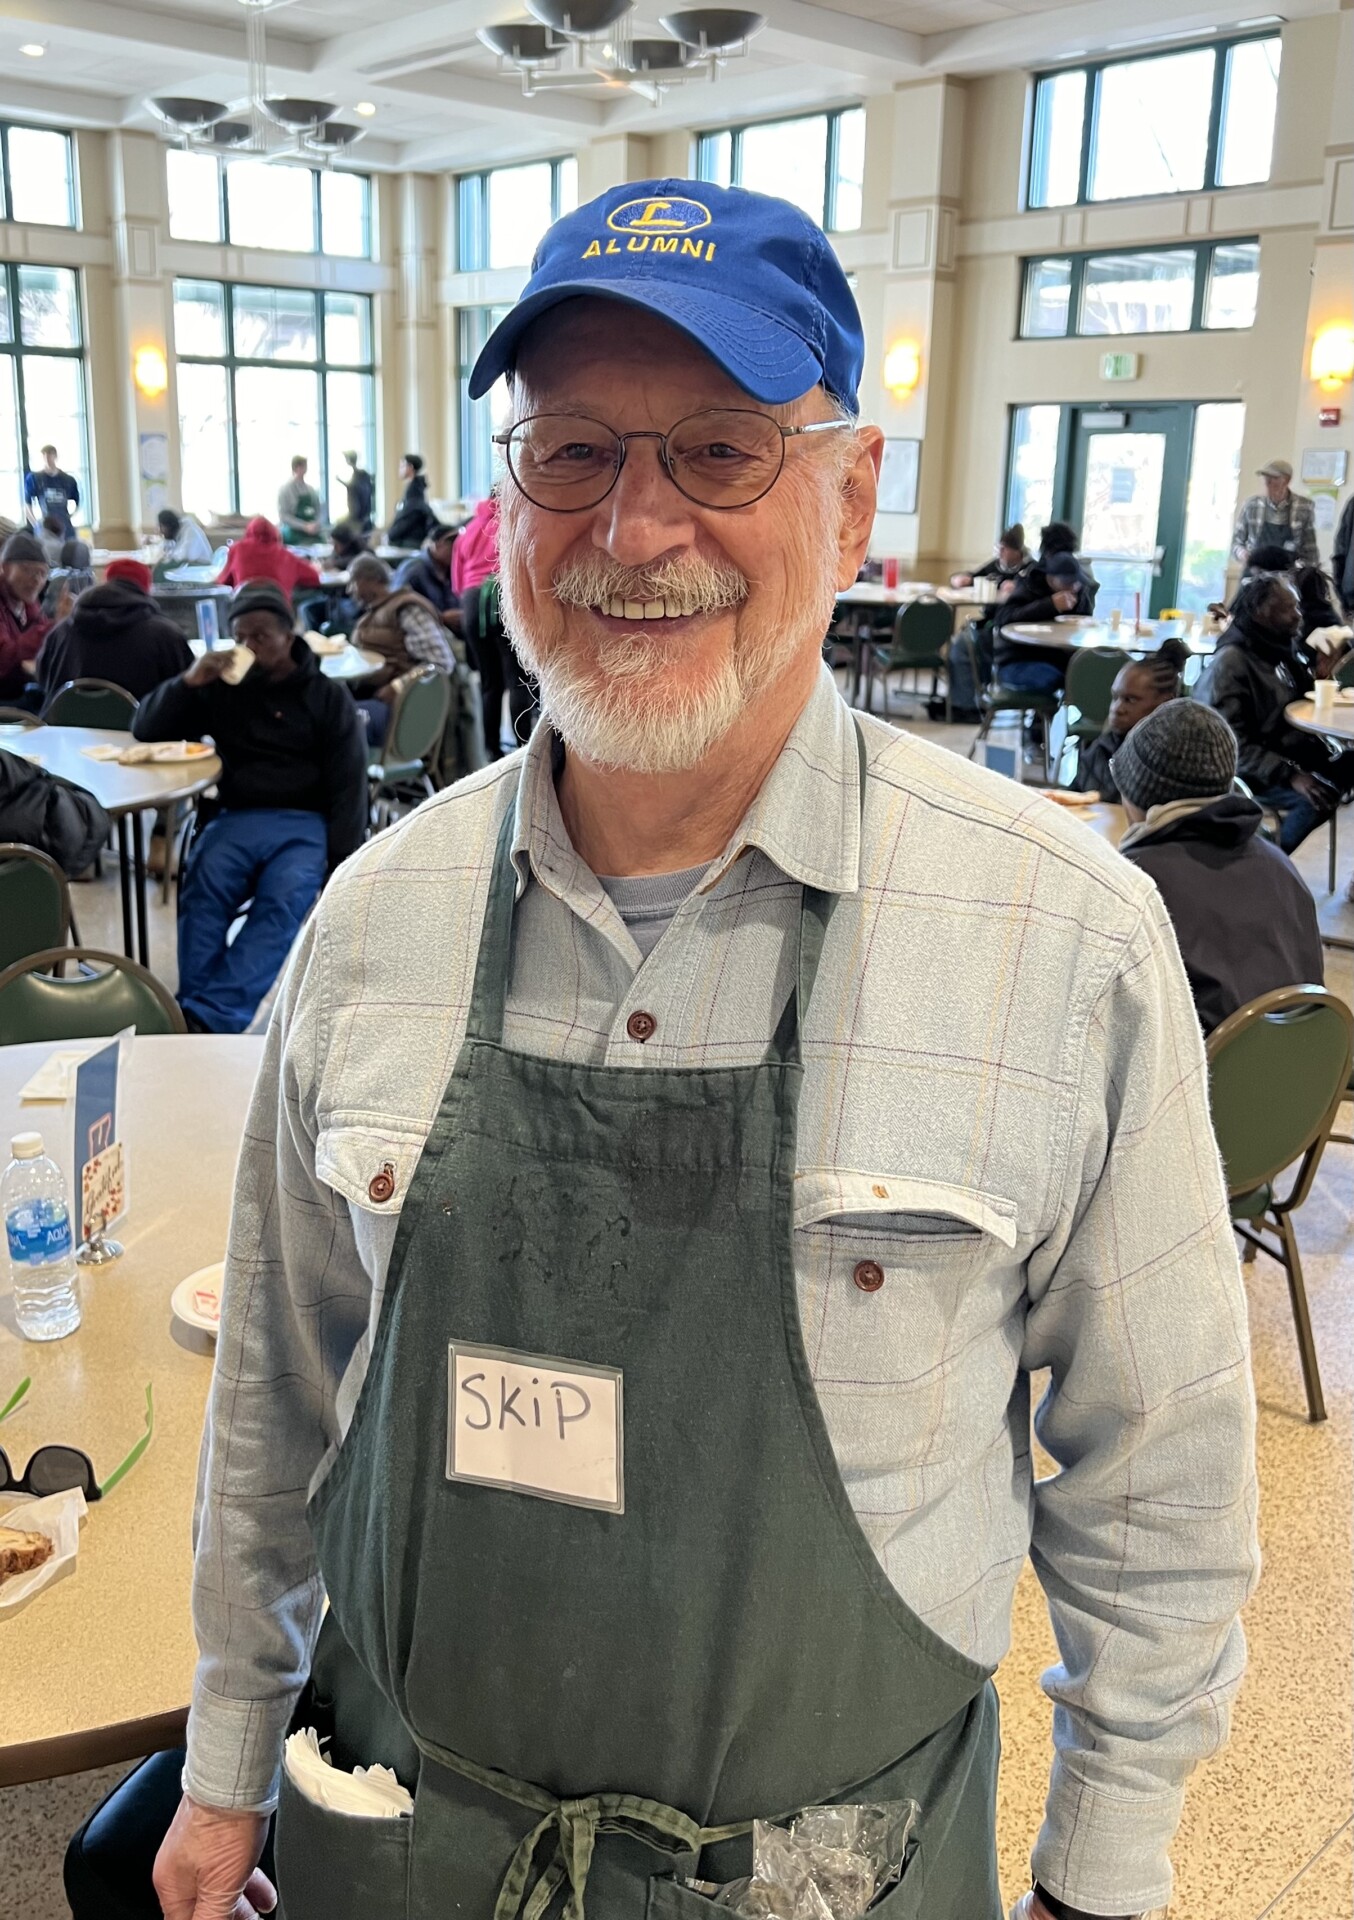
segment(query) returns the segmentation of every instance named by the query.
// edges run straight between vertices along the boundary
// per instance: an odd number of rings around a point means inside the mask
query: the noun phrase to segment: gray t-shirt
[[[648,957],[679,907],[704,877],[708,864],[670,873],[637,877],[598,876],[599,883],[612,901],[644,958]]]

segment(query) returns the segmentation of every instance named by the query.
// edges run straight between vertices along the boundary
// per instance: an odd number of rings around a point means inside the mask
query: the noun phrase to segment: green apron
[[[330,1607],[295,1725],[317,1725],[338,1765],[383,1761],[416,1791],[413,1819],[362,1820],[313,1806],[284,1777],[275,1844],[285,1920],[584,1920],[710,1920],[719,1910],[683,1880],[724,1881],[750,1872],[750,1822],[829,1800],[917,1799],[919,1841],[899,1884],[872,1909],[889,1920],[1001,1920],[994,1842],[998,1707],[988,1672],[937,1638],[897,1596],[852,1512],[815,1394],[801,1333],[791,1242],[801,1027],[833,901],[806,888],[799,917],[799,976],[764,1062],[751,1067],[645,1070],[570,1063],[511,1052],[501,1043],[515,890],[510,805],[498,840],[464,1045],[402,1208],[372,1358],[348,1434],[309,1511]],[[619,1513],[447,1478],[448,1344],[454,1340],[623,1373],[624,1509]]]

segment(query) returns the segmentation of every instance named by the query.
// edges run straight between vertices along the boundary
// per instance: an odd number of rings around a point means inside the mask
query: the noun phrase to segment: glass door
[[[1073,425],[1068,517],[1081,530],[1080,552],[1101,584],[1096,611],[1104,615],[1116,609],[1125,617],[1156,615],[1163,606],[1173,605],[1179,578],[1192,408],[1171,406],[1134,408],[1120,412],[1077,410]]]

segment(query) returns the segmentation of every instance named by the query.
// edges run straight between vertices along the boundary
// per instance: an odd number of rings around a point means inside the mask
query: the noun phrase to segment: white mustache
[[[743,604],[749,593],[749,582],[737,567],[701,559],[662,562],[639,568],[628,567],[599,555],[584,555],[563,563],[552,575],[552,585],[560,604],[588,608],[605,608],[614,601],[665,602],[669,610],[686,615],[715,611]]]

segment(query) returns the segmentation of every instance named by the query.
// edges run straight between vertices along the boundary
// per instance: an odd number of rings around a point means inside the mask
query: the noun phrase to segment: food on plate
[[[199,1287],[193,1290],[192,1303],[194,1308],[202,1317],[219,1322],[220,1310],[219,1296],[215,1288]]]
[[[45,1534],[0,1525],[0,1585],[9,1579],[43,1565],[53,1552],[53,1541]]]

